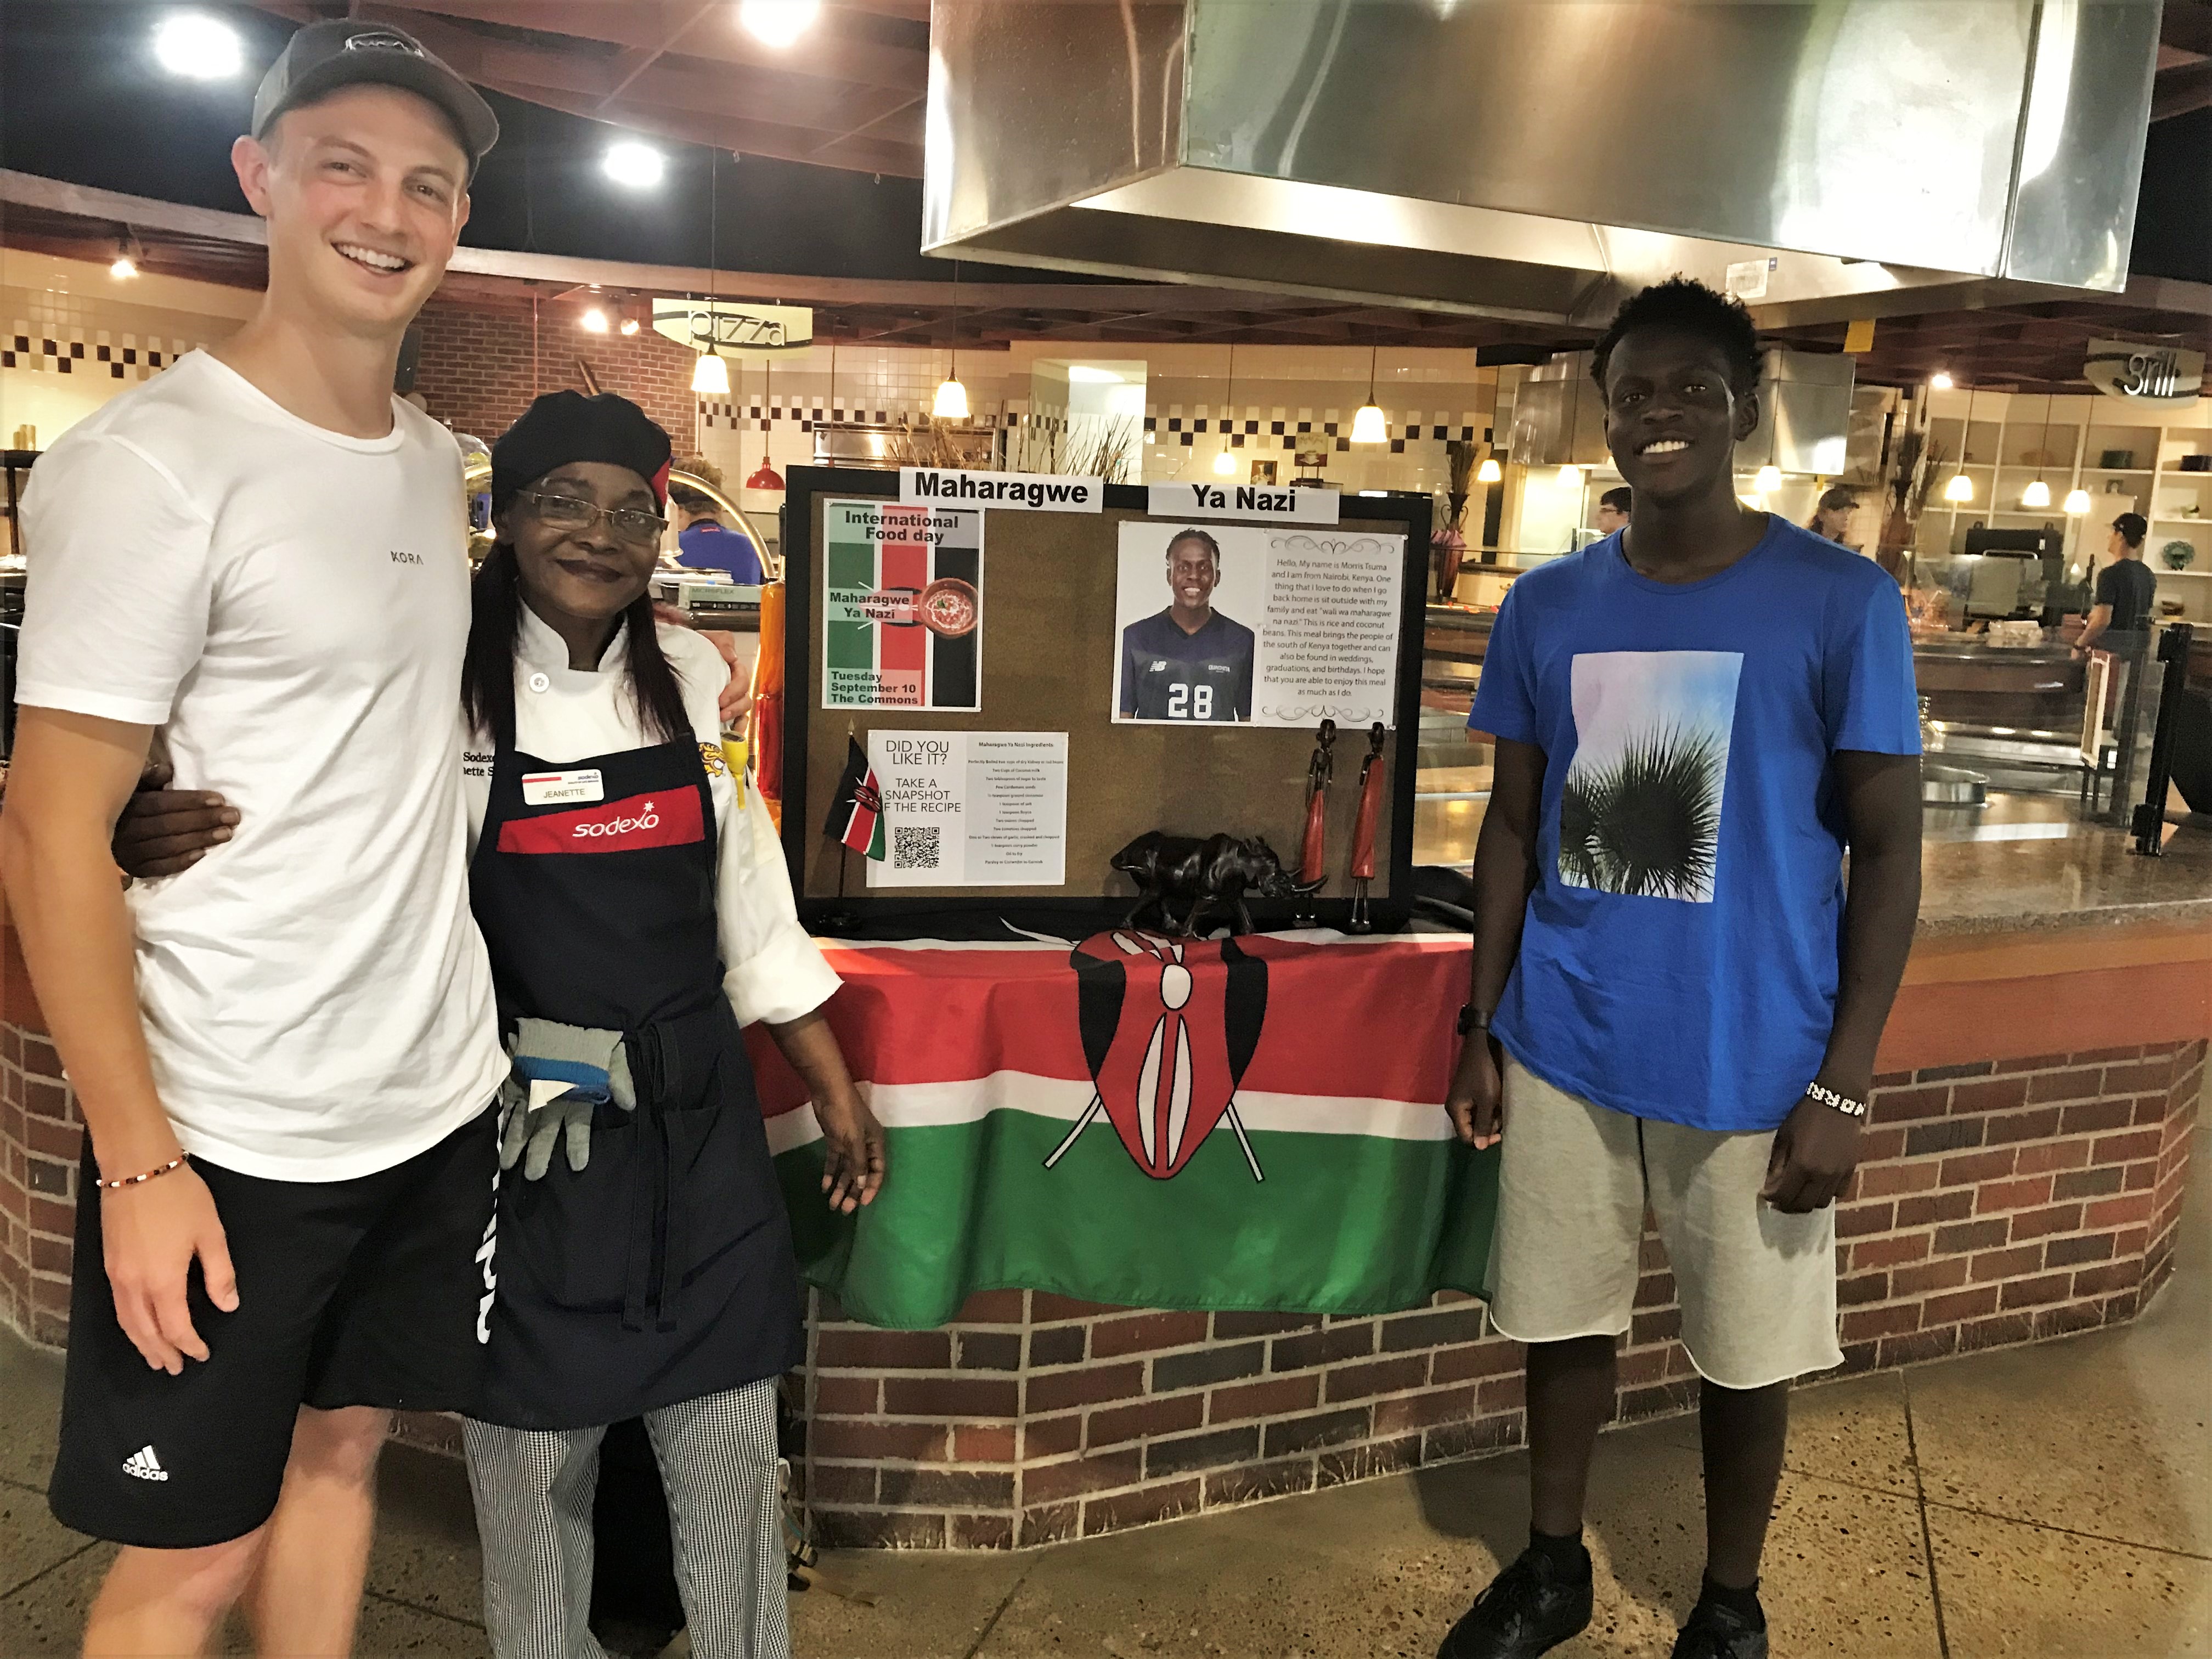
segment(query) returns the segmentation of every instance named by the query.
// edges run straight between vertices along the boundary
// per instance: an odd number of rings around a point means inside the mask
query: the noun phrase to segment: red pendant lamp
[[[763,453],[759,467],[745,480],[745,488],[752,490],[781,491],[786,488],[785,480],[772,466],[768,451],[767,435],[763,432]],[[772,369],[764,362],[764,407],[772,400]]]

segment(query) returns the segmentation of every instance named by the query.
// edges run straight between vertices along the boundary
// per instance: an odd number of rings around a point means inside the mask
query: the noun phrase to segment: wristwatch
[[[1814,1081],[1807,1087],[1806,1095],[1861,1122],[1865,1121],[1868,1112],[1867,1103],[1840,1093]]]
[[[1479,1009],[1470,1003],[1462,1008],[1457,1018],[1457,1032],[1464,1037],[1479,1030],[1488,1030],[1492,1016],[1487,1012]]]

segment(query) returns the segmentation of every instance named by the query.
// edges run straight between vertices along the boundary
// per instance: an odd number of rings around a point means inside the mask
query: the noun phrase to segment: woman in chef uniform
[[[758,799],[724,763],[715,698],[728,671],[714,648],[685,629],[655,624],[649,599],[671,458],[668,436],[626,399],[563,392],[541,398],[492,447],[495,545],[477,579],[463,695],[474,735],[465,762],[475,842],[470,882],[514,1060],[485,1313],[486,1388],[464,1431],[484,1557],[487,1622],[498,1659],[602,1659],[589,1630],[594,1474],[605,1425],[642,1415],[663,1475],[692,1649],[702,1659],[780,1659],[789,1651],[776,1464],[775,1378],[802,1358],[801,1295],[787,1217],[738,1028],[760,1019],[809,1085],[829,1150],[823,1188],[841,1211],[871,1201],[883,1177],[882,1133],[856,1093],[819,1008],[839,983],[799,925],[775,830]]]

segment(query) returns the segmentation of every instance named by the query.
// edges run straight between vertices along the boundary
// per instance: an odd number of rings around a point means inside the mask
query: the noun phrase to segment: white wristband
[[[1808,1085],[1806,1095],[1852,1118],[1863,1121],[1868,1112],[1867,1103],[1845,1096],[1817,1082]]]

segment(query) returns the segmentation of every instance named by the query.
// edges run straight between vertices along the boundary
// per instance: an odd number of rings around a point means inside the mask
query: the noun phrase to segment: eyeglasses
[[[617,539],[636,546],[656,544],[666,528],[667,520],[638,508],[606,509],[580,498],[549,493],[521,492],[534,505],[538,518],[549,527],[569,532],[587,528],[603,516]]]

